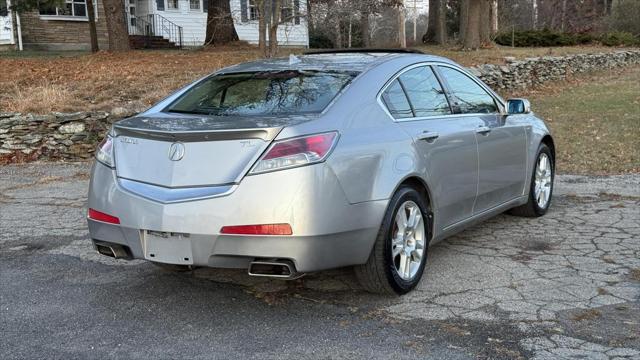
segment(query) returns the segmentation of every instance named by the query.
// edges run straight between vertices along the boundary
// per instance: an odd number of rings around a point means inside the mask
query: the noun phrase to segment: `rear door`
[[[506,116],[501,115],[496,99],[477,82],[466,74],[453,67],[445,66],[439,66],[440,73],[447,85],[451,95],[454,111],[476,121],[475,135],[478,145],[479,177],[477,198],[474,208],[474,214],[485,211],[522,195],[526,176],[526,131],[524,123],[508,122]]]
[[[413,137],[415,145],[422,157],[420,168],[428,182],[437,213],[435,227],[441,230],[472,215],[473,204],[475,199],[478,176],[478,162],[475,132],[476,122],[468,118],[453,115],[443,89],[430,65],[419,65],[407,69],[383,91],[382,99],[390,113],[404,130]]]

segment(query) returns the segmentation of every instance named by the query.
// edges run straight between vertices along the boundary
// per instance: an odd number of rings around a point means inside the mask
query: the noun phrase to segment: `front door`
[[[452,94],[457,111],[475,119],[477,127],[475,131],[478,150],[479,171],[478,192],[474,207],[474,214],[478,214],[516,198],[522,195],[526,176],[526,136],[525,123],[501,115],[496,101],[483,87],[470,77],[458,70],[450,67],[441,66],[440,71]]]
[[[10,2],[7,0],[0,0],[0,45],[8,44],[12,44],[14,43],[13,39],[12,20],[11,14],[9,10]]]
[[[452,115],[451,109],[444,92],[430,65],[419,65],[404,72],[387,87],[382,98],[389,111],[401,128],[413,137],[415,146],[422,159],[422,170],[431,190],[434,209],[437,214],[434,226],[437,232],[471,216],[476,195],[478,176],[478,158],[475,134],[477,119],[463,116]]]

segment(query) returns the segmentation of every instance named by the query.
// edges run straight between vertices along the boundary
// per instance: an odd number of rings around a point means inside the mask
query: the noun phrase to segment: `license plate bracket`
[[[169,232],[164,232],[145,230],[142,233],[144,253],[145,259],[156,262],[183,265],[193,265],[193,255],[190,238],[189,234]]]

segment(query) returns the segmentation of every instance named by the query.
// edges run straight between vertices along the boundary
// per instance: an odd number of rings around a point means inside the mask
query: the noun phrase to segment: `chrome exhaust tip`
[[[133,259],[129,252],[127,247],[122,245],[104,242],[94,241],[94,247],[100,254],[118,259]]]
[[[248,270],[248,274],[251,276],[276,278],[290,280],[296,279],[301,277],[305,274],[296,272],[295,266],[291,260],[257,260],[250,263]]]

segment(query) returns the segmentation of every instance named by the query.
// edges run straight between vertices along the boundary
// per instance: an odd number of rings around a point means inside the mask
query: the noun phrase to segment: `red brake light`
[[[267,152],[256,164],[251,172],[256,173],[283,169],[311,164],[323,161],[334,146],[338,137],[337,132],[328,132],[330,133],[319,134],[308,136],[284,140],[274,143]]]
[[[90,208],[88,211],[88,216],[90,219],[108,223],[115,224],[120,224],[120,222],[119,218],[113,216],[108,214],[106,214]]]
[[[249,225],[229,226],[225,226],[219,231],[223,234],[244,235],[292,235],[292,227],[288,224],[262,224],[258,225]]]
[[[262,159],[265,160],[293,155],[301,153],[313,153],[319,158],[323,158],[331,148],[334,139],[336,135],[335,133],[328,133],[326,134],[316,135],[302,138],[298,138],[277,143],[269,151]]]

